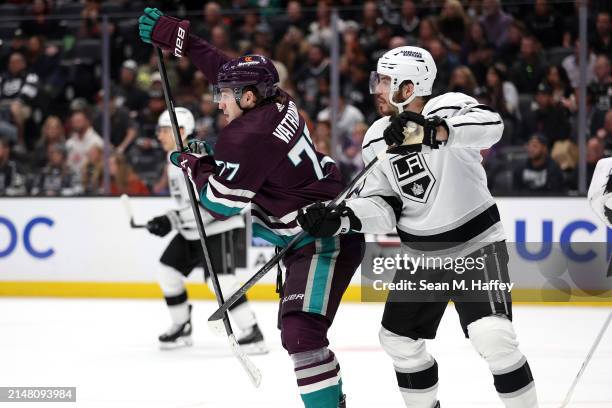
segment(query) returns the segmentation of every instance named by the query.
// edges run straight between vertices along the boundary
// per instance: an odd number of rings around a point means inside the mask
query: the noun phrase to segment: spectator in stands
[[[104,171],[103,148],[99,146],[94,146],[87,152],[87,159],[82,170],[82,185],[84,190],[84,194],[89,195],[100,195],[104,193],[103,182]]]
[[[597,14],[595,28],[595,35],[592,44],[593,50],[598,54],[607,54],[608,56],[612,55],[612,25],[610,19],[610,11],[602,11]]]
[[[421,20],[417,14],[415,3],[413,0],[403,0],[400,12],[401,16],[400,22],[395,34],[404,36],[409,44],[415,44],[418,38],[419,28]]]
[[[40,80],[44,82],[47,87],[53,82],[56,87],[64,84],[64,81],[57,78],[63,74],[60,68],[60,56],[58,47],[54,45],[46,46],[44,37],[35,35],[29,38],[26,57],[28,65],[31,71],[39,76]]]
[[[563,176],[557,163],[549,157],[548,148],[549,142],[542,134],[534,134],[529,140],[526,147],[527,148],[528,158],[525,164],[516,169],[513,176],[514,182],[514,190],[518,192],[529,193],[562,193]]]
[[[563,140],[555,143],[551,152],[551,157],[560,167],[563,177],[563,186],[564,190],[577,190],[577,168],[579,156],[578,146],[572,140]]]
[[[30,164],[35,170],[42,169],[46,163],[48,154],[48,147],[53,144],[65,144],[65,132],[63,124],[59,117],[55,116],[48,116],[44,122],[41,131],[41,135],[37,141],[33,150],[30,156],[32,159]]]
[[[33,109],[39,104],[41,97],[39,89],[40,84],[38,76],[30,71],[23,53],[15,52],[10,55],[7,71],[0,76],[0,117],[16,126],[18,134],[18,138],[17,142],[21,149],[26,143],[24,132],[25,121],[31,117]]]
[[[80,178],[80,173],[85,162],[87,153],[93,146],[103,146],[103,140],[92,126],[88,114],[84,111],[75,111],[70,118],[71,130],[72,132],[66,143],[67,155],[67,163],[70,169]]]
[[[6,138],[0,138],[0,196],[17,196],[26,194],[26,179],[15,161],[11,159],[11,144]]]
[[[529,35],[522,38],[520,55],[512,67],[510,76],[511,80],[515,85],[517,89],[520,93],[535,93],[539,82],[541,81],[545,73],[546,65],[540,49],[540,45],[535,37]]]
[[[211,31],[211,38],[210,43],[230,58],[235,58],[239,55],[234,48],[229,35],[228,30],[225,25],[218,25],[213,27]]]
[[[553,94],[553,101],[556,103],[563,103],[566,99],[571,97],[572,93],[572,89],[565,69],[560,65],[550,65],[547,69],[545,76],[545,82],[551,87]]]
[[[602,142],[606,150],[611,151],[612,149],[612,110],[608,110],[605,115],[603,127],[599,128],[595,134],[598,139]]]
[[[217,134],[218,132],[216,128],[217,106],[213,101],[213,97],[210,93],[206,93],[201,96],[199,110],[196,121],[196,135],[198,139],[205,140],[214,147],[217,140]]]
[[[299,29],[303,32],[306,32],[308,28],[308,21],[303,14],[301,2],[293,0],[287,2],[286,13],[279,16],[271,21],[275,39],[281,39],[287,32],[290,27],[294,27]]]
[[[507,40],[502,46],[497,49],[496,58],[500,62],[509,67],[512,66],[519,55],[521,48],[522,39],[526,30],[524,26],[520,21],[514,20],[508,29]]]
[[[329,61],[322,45],[312,44],[308,52],[308,59],[307,64],[297,70],[293,80],[296,86],[296,89],[302,101],[301,105],[308,113],[311,117],[315,117],[319,104],[320,92],[318,88],[318,79],[323,77],[326,78],[329,76]]]
[[[597,163],[599,160],[605,157],[604,152],[604,146],[601,140],[597,137],[593,137],[588,139],[586,149],[587,175],[587,185],[590,185],[591,180]]]
[[[56,143],[48,146],[48,156],[46,165],[36,177],[31,190],[31,195],[50,196],[71,196],[81,194],[83,190],[79,177],[71,169],[66,160],[66,146],[62,144]]]
[[[82,23],[79,32],[79,37],[86,38],[95,38],[100,37],[101,30],[102,30],[99,17],[100,16],[101,0],[85,0],[83,9],[81,13]]]
[[[290,26],[274,50],[274,58],[285,65],[289,73],[293,73],[302,67],[305,62],[304,56],[307,55],[308,45],[304,39],[303,31],[295,27]]]
[[[469,67],[463,66],[457,66],[452,72],[448,88],[449,92],[459,92],[464,93],[471,96],[475,96],[477,85],[478,85],[474,76],[472,72]]]
[[[507,39],[508,28],[513,20],[512,16],[502,11],[500,0],[484,0],[482,4],[482,9],[483,15],[479,18],[479,22],[483,25],[484,30],[488,38],[494,43],[497,48],[501,47],[505,43]]]
[[[111,180],[111,195],[118,195],[125,194],[132,195],[149,195],[149,190],[145,184],[136,174],[132,169],[123,155],[113,154],[109,160],[109,172]]]
[[[341,94],[338,102],[338,112],[339,116],[337,120],[337,126],[339,130],[340,137],[345,138],[350,136],[355,126],[365,120],[363,113],[354,106],[347,104],[345,99]],[[329,106],[318,113],[317,118],[317,122],[325,121],[327,122],[331,120],[331,111]]]
[[[429,16],[424,18],[421,22],[419,26],[419,33],[417,43],[416,45],[425,48],[427,48],[430,42],[439,38],[439,33],[436,21],[434,17]]]
[[[364,167],[361,153],[363,140],[368,128],[367,124],[363,122],[358,122],[351,131],[350,137],[344,139],[341,144],[342,151],[338,155],[339,168],[345,183],[349,183],[354,177]]]
[[[223,17],[221,14],[221,7],[219,3],[213,1],[205,3],[203,10],[203,21],[195,25],[194,29],[194,33],[206,40],[210,41],[212,34],[212,29],[217,26],[223,24]]]
[[[488,102],[492,108],[501,114],[504,119],[517,119],[520,117],[519,108],[519,97],[517,89],[512,83],[507,80],[507,72],[506,67],[502,64],[498,63],[491,66],[487,71],[486,84],[486,91],[488,95]]]
[[[436,80],[432,89],[432,95],[435,96],[445,92],[448,86],[452,72],[456,65],[456,61],[450,58],[446,48],[440,39],[434,39],[429,42],[427,49],[431,52],[430,53],[436,64],[437,70]]]
[[[471,69],[478,83],[483,83],[485,79],[488,66],[492,63],[492,59],[494,54],[494,45],[488,40],[482,24],[478,22],[473,22],[469,25],[465,41],[463,42],[460,61]]]
[[[377,5],[375,1],[368,1],[364,3],[360,24],[359,22],[360,29],[358,37],[366,53],[371,52],[377,41],[376,35],[377,29],[382,23],[382,19]]]
[[[48,39],[58,39],[63,37],[63,31],[59,24],[59,20],[53,18],[49,19],[48,16],[51,13],[49,0],[34,0],[30,9],[30,18],[21,22],[20,27],[25,35],[29,37],[37,35],[42,36]]]
[[[138,69],[137,63],[133,60],[127,60],[123,62],[120,71],[120,82],[117,91],[117,104],[120,106],[124,106],[131,112],[137,112],[143,109],[147,105],[148,99],[148,94],[138,87],[136,81]]]
[[[548,48],[562,45],[563,23],[562,18],[553,10],[549,4],[548,0],[536,0],[534,6],[534,12],[528,17],[526,22],[527,28],[532,35],[539,39],[543,47]]]
[[[597,56],[595,67],[595,75],[594,80],[590,85],[593,89],[596,96],[594,102],[597,108],[601,110],[606,111],[612,108],[612,77],[609,57],[604,54]]]
[[[110,141],[118,154],[123,154],[135,139],[137,135],[138,127],[136,122],[130,117],[130,113],[126,107],[117,105],[117,98],[112,90],[111,91],[109,102],[110,126]],[[100,90],[97,95],[98,109],[93,122],[93,127],[98,134],[103,134],[103,121],[104,117],[103,106],[103,97],[104,91]]]
[[[569,113],[565,107],[554,103],[551,87],[543,81],[538,86],[535,97],[537,109],[530,113],[529,117],[524,118],[524,134],[541,133],[550,143],[550,148],[557,141],[569,138],[571,129],[569,121]]]
[[[438,22],[438,26],[444,42],[450,52],[456,54],[460,53],[462,44],[464,39],[468,20],[463,7],[459,0],[445,0]]]
[[[316,9],[316,20],[309,25],[307,38],[308,42],[321,44],[328,48],[330,47],[333,34],[331,27],[331,10],[327,1],[318,1]],[[339,23],[340,32],[343,29],[341,21]],[[364,4],[364,9],[366,8],[366,4]]]
[[[566,71],[570,80],[570,83],[573,88],[577,88],[579,84],[580,69],[579,68],[579,57],[580,41],[577,39],[574,43],[574,53],[564,58],[562,62],[562,66]],[[587,44],[587,59],[586,80],[587,84],[593,80],[594,76],[596,56],[590,49],[590,45]]]

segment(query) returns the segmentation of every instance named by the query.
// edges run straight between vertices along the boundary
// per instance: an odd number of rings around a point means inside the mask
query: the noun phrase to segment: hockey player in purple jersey
[[[238,214],[250,204],[254,234],[281,248],[301,231],[296,221],[297,211],[315,202],[332,200],[343,188],[339,171],[332,159],[317,152],[295,103],[289,95],[277,87],[278,73],[269,59],[254,54],[234,59],[228,58],[207,42],[189,33],[190,21],[164,16],[159,10],[147,8],[139,20],[140,35],[144,41],[174,52],[178,56],[188,56],[215,87],[215,97],[229,123],[222,131],[216,144],[214,156],[193,154],[205,152],[178,152],[171,157],[171,161],[182,168],[190,177],[196,187],[201,203],[216,218],[223,219]],[[283,345],[292,358],[300,394],[306,408],[336,408],[345,406],[339,365],[334,354],[328,347],[327,332],[333,320],[342,296],[361,261],[363,238],[361,234],[345,234],[338,237],[318,239],[308,235],[282,259],[286,267],[286,280],[280,287],[279,325]]]

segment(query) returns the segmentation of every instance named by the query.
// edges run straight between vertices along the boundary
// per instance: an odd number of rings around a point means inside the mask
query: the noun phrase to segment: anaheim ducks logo
[[[413,201],[423,203],[427,202],[429,196],[435,184],[436,180],[427,165],[422,155],[417,153],[412,153],[405,156],[399,155],[391,159],[390,163],[398,186],[403,196]]]

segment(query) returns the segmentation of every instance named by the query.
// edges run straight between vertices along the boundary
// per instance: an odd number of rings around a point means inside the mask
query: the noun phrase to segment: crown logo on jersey
[[[402,196],[412,201],[422,203],[426,203],[436,182],[436,180],[429,168],[422,154],[413,153],[408,155],[399,155],[391,159],[391,163],[394,175]]]

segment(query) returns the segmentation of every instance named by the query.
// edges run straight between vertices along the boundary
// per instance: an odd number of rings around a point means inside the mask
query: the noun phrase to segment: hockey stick
[[[123,194],[120,196],[120,200],[129,219],[131,229],[132,228],[146,228],[146,225],[142,224],[137,224],[134,222],[134,218],[130,200],[128,195],[127,194]]]
[[[205,278],[207,273],[213,284],[213,288],[219,305],[223,305],[223,297],[218,279],[216,274],[212,267],[209,254],[206,243],[206,236],[201,215],[199,209],[198,200],[188,175],[184,172],[184,179],[187,189],[200,238],[204,259]],[[233,333],[229,318],[227,313],[223,313],[221,317],[230,346],[231,350],[238,359],[245,370],[254,386],[257,387],[261,384],[261,373],[240,348]],[[174,102],[171,95],[165,65],[163,59],[163,53],[159,47],[155,47],[157,55],[159,70],[161,75],[166,104],[169,112],[173,131],[177,148],[182,152],[184,148],[174,108]]]
[[[566,407],[569,403],[574,390],[579,380],[583,374],[588,364],[601,340],[607,329],[612,319],[612,312],[610,312],[603,326],[597,336],[594,343],[589,351],[586,358],[583,363],[570,388],[567,393],[565,398],[560,408]]]
[[[307,236],[307,232],[303,231],[297,235],[282,249],[277,253],[239,289],[209,317],[208,322],[210,329],[216,333],[222,333],[222,326],[221,322],[224,315],[231,306],[239,299],[278,263],[288,251],[294,247],[300,241]],[[327,204],[327,208],[334,208],[340,204],[352,191],[357,185],[364,181],[367,176],[372,172],[376,164],[382,161],[386,158],[388,151],[383,151],[372,160],[339,194],[336,198]]]

